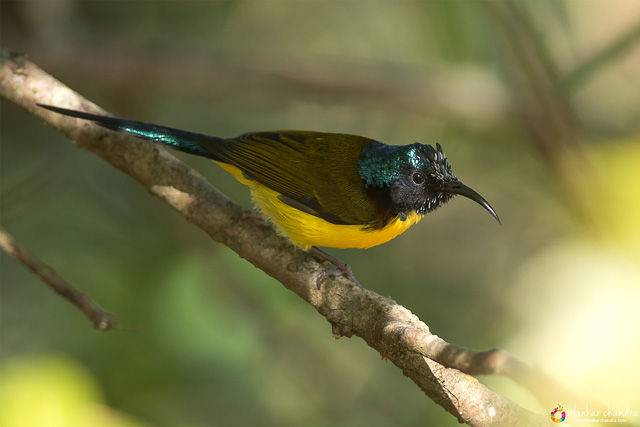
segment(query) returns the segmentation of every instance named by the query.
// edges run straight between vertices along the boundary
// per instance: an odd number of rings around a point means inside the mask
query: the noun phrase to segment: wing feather
[[[364,186],[358,172],[358,161],[362,148],[375,141],[370,139],[353,135],[299,131],[273,131],[267,132],[248,133],[235,138],[209,144],[203,141],[203,147],[222,161],[238,168],[248,177],[276,191],[281,194],[280,200],[300,210],[320,217],[335,224],[369,224],[376,219],[375,202],[367,198]]]

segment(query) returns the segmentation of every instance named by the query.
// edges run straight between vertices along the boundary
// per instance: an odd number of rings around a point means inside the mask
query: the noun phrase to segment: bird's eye
[[[425,180],[425,176],[421,173],[420,172],[416,172],[412,175],[412,179],[415,184],[419,185],[423,184]]]

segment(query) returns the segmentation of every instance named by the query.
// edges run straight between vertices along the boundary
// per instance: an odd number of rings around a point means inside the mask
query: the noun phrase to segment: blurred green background
[[[288,128],[353,133],[396,144],[441,142],[457,176],[489,200],[504,221],[501,227],[482,208],[463,198],[452,202],[392,242],[367,250],[330,250],[349,264],[363,285],[406,306],[447,341],[478,350],[500,347],[554,376],[558,381],[615,408],[640,410],[638,357],[640,314],[640,1],[555,1],[270,1],[217,2],[1,1],[1,44],[22,53],[67,85],[116,115],[224,137],[250,131]],[[301,300],[225,247],[214,242],[126,176],[93,155],[73,147],[68,140],[16,106],[1,101],[1,223],[16,239],[120,320],[119,330],[99,334],[78,310],[54,294],[14,260],[0,253],[0,426],[213,426],[380,426],[457,425],[457,421],[423,395],[416,386],[359,339],[332,339],[330,325]],[[177,154],[243,207],[252,208],[247,190],[209,161]],[[524,390],[502,378],[479,378],[482,382],[532,411],[548,412]],[[586,404],[548,396],[566,407]]]

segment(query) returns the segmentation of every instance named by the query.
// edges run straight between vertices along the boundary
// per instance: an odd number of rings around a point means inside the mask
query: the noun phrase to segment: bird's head
[[[396,213],[405,215],[412,211],[422,215],[437,209],[456,195],[461,195],[478,203],[486,209],[500,222],[497,214],[488,202],[479,194],[459,181],[453,174],[450,166],[440,144],[436,144],[436,148],[418,143],[404,146],[390,146],[376,142],[364,148],[359,163],[359,173],[367,188],[388,188],[390,201]]]

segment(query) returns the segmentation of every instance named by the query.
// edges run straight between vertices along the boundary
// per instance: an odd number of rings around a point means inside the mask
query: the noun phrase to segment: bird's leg
[[[329,254],[314,246],[312,246],[308,251],[321,259],[329,262],[338,268],[326,270],[321,272],[317,280],[317,286],[319,290],[322,282],[326,277],[343,275],[361,287],[359,283],[356,279],[348,264],[341,261]],[[242,219],[248,218],[269,219],[269,218],[259,210],[257,211],[244,211],[241,216]]]
[[[349,265],[339,260],[333,256],[314,246],[309,249],[309,252],[315,255],[324,260],[328,261],[338,268],[327,270],[321,272],[317,282],[318,289],[320,289],[322,281],[328,276],[333,276],[344,275],[355,283],[359,286],[361,286],[353,274]]]
[[[240,218],[244,219],[248,218],[265,219],[267,218],[266,215],[261,212],[262,211],[256,210],[258,211],[245,211],[241,214]]]

